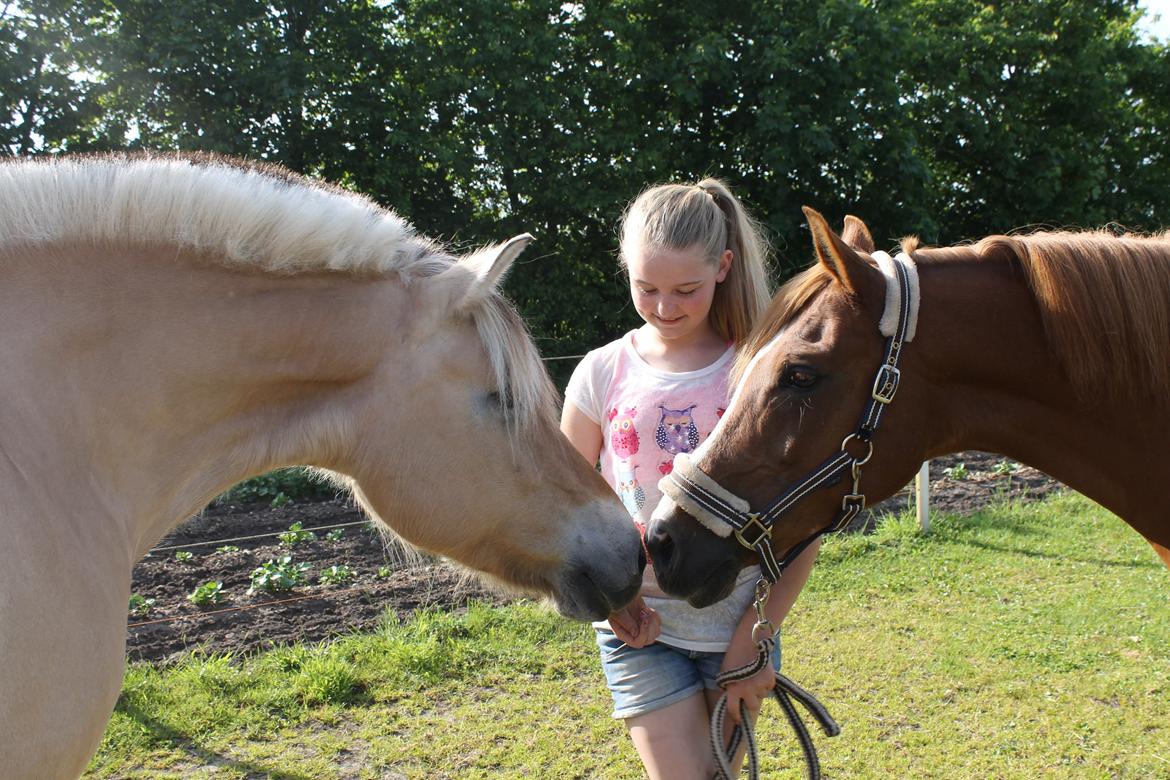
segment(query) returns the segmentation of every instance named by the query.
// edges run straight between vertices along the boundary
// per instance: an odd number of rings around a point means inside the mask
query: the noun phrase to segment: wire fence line
[[[234,612],[244,612],[253,610],[273,607],[308,600],[323,600],[331,596],[339,596],[354,592],[369,590],[371,585],[363,585],[320,593],[308,594],[290,598],[266,601],[234,607],[230,607],[213,610],[202,610],[198,612],[150,620],[128,623],[127,629],[137,628],[145,626],[167,624],[187,620],[213,616],[219,614]]]
[[[153,548],[146,554],[176,550],[183,550],[194,547],[221,545],[234,542],[245,541],[278,536],[289,531],[277,531],[260,534],[228,538],[210,541],[194,542],[187,544],[165,546]],[[302,532],[325,530],[363,525],[371,525],[370,521],[355,521],[343,523],[317,526],[299,529]]]

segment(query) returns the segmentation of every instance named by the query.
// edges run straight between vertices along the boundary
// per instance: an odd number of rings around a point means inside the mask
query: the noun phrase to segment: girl
[[[656,482],[670,471],[675,454],[693,451],[714,427],[728,400],[728,375],[736,344],[745,338],[769,302],[764,240],[741,204],[721,181],[707,178],[695,185],[664,184],[643,192],[627,209],[621,229],[620,259],[628,274],[632,301],[645,325],[588,354],[576,368],[567,388],[561,429],[590,463],[601,461],[601,471],[643,529],[661,495]],[[708,738],[710,712],[722,692],[714,681],[719,672],[744,665],[755,658],[753,588],[760,575],[758,565],[743,570],[730,597],[702,610],[668,597],[658,588],[649,565],[641,594],[630,607],[595,625],[603,668],[614,702],[613,717],[623,719],[651,780],[709,779],[716,770]],[[774,625],[780,625],[807,578],[818,548],[814,545],[797,560],[774,588],[765,611]],[[766,668],[752,678],[728,685],[729,717],[738,719],[741,698],[755,714],[774,684],[773,670]],[[772,661],[779,668],[779,650]]]

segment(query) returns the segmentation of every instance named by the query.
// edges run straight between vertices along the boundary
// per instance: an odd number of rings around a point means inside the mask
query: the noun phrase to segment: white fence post
[[[915,479],[916,509],[920,530],[924,532],[929,531],[930,474],[929,469],[929,461],[924,461]]]

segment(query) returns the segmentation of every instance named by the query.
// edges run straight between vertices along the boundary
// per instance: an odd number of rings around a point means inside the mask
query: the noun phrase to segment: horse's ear
[[[487,247],[459,260],[457,264],[439,276],[436,280],[442,287],[445,294],[449,296],[450,308],[454,310],[464,309],[484,299],[494,291],[515,260],[533,239],[531,234],[525,233],[498,245]]]
[[[802,209],[808,220],[815,250],[819,261],[837,280],[850,293],[860,293],[865,272],[868,268],[867,263],[829,227],[823,216],[812,208],[806,206]]]
[[[844,228],[840,237],[847,245],[856,250],[871,254],[875,251],[875,245],[871,234],[864,222],[859,218],[852,215],[846,215],[844,219]]]

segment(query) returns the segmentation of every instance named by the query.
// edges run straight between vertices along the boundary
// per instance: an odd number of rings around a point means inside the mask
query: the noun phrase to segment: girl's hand
[[[728,698],[727,705],[727,715],[733,725],[741,725],[740,702],[744,702],[753,714],[761,709],[764,700],[771,694],[775,684],[775,672],[770,658],[766,666],[751,677],[728,684],[725,690]],[[724,672],[745,666],[755,661],[758,657],[758,646],[749,636],[742,636],[737,632],[725,654],[720,671]]]
[[[762,707],[764,701],[773,691],[776,679],[774,670],[770,663],[755,675],[747,679],[729,683],[725,690],[728,698],[727,703],[727,716],[734,725],[741,725],[740,702],[746,703],[749,713],[757,713]]]
[[[645,647],[655,641],[661,630],[661,619],[657,612],[646,605],[641,595],[638,595],[629,606],[610,615],[608,621],[611,629],[618,638],[628,646],[635,648]]]

